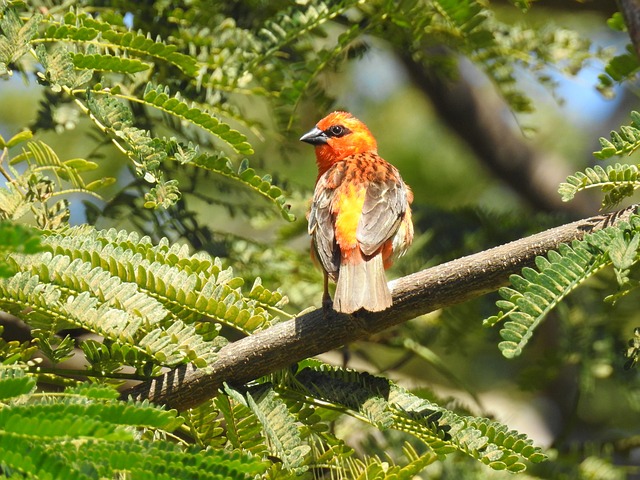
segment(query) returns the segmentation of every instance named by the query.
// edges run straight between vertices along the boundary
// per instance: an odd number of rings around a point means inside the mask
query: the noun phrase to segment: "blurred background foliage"
[[[249,283],[258,275],[269,289],[278,288],[291,299],[286,310],[292,314],[320,304],[322,277],[309,260],[305,217],[316,174],[312,150],[297,140],[331,109],[346,109],[365,121],[378,140],[380,155],[395,164],[415,193],[414,214],[417,233],[414,246],[390,273],[397,277],[597,212],[601,199],[587,191],[568,204],[560,202],[556,187],[568,175],[597,163],[591,153],[599,148],[597,139],[627,123],[629,112],[639,107],[636,79],[598,93],[596,86],[608,58],[624,51],[629,36],[606,25],[616,10],[613,1],[536,1],[526,13],[520,8],[529,2],[490,2],[490,12],[505,30],[567,34],[566,52],[539,52],[557,57],[522,60],[516,48],[504,55],[513,61],[513,82],[495,82],[467,43],[435,39],[429,48],[438,49],[443,41],[447,46],[439,64],[424,66],[408,54],[399,28],[378,26],[367,32],[367,15],[376,15],[377,2],[359,4],[281,53],[290,69],[315,49],[332,46],[351,23],[364,30],[338,57],[328,61],[314,75],[303,95],[291,103],[270,84],[265,95],[230,92],[227,99],[236,109],[229,122],[246,134],[255,150],[250,163],[260,174],[269,173],[286,194],[296,221],[289,224],[269,205],[246,197],[223,178],[189,167],[166,166],[169,176],[179,181],[182,198],[166,210],[142,209],[148,185],[132,171],[125,157],[96,133],[91,122],[69,102],[42,103],[49,90],[34,79],[16,74],[0,83],[0,135],[8,139],[27,125],[62,158],[88,158],[100,164],[92,178],[115,177],[118,181],[103,192],[104,202],[80,195],[71,198],[71,224],[90,223],[183,242],[221,258]],[[561,304],[539,330],[522,357],[508,361],[499,353],[497,329],[483,329],[481,321],[495,311],[496,294],[421,317],[367,340],[348,346],[348,366],[374,373],[381,372],[408,388],[434,390],[460,408],[495,418],[528,435],[551,452],[552,461],[535,466],[527,474],[534,478],[640,478],[640,378],[637,370],[624,370],[626,342],[640,321],[638,296],[629,295],[614,307],[601,301],[613,288],[612,272],[604,272]],[[100,14],[104,7],[122,13],[125,26],[174,42],[184,42],[189,32],[202,39],[201,52],[227,46],[232,53],[238,38],[224,28],[224,22],[256,31],[292,1],[174,1],[137,2],[121,0],[113,2],[80,2],[86,10]],[[503,476],[459,456],[426,468],[422,478],[491,478]],[[353,429],[348,422],[338,426],[362,452],[394,455],[395,437],[373,430]],[[65,11],[76,2],[37,1],[39,8]],[[441,83],[459,88],[453,98],[442,97]],[[342,363],[344,351],[322,355],[327,362]],[[448,119],[456,99],[465,114]],[[141,109],[135,112],[140,123],[156,113]],[[532,100],[528,105],[512,94],[512,87]],[[175,38],[174,23],[185,26],[182,39]],[[155,134],[171,134],[165,123]],[[511,161],[509,151],[523,153]],[[195,21],[192,15],[209,13]]]

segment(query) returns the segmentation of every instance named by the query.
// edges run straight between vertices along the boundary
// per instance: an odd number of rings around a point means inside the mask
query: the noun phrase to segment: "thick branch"
[[[192,407],[214,396],[224,382],[239,385],[286,367],[296,362],[368,336],[426,313],[469,300],[495,290],[507,283],[509,275],[518,272],[525,266],[531,266],[536,256],[542,255],[560,245],[581,238],[586,234],[627,219],[636,210],[634,206],[614,213],[588,218],[548,230],[544,232],[406,276],[391,282],[394,305],[390,309],[378,313],[362,312],[354,316],[316,310],[230,344],[221,349],[217,360],[208,371],[198,370],[191,366],[182,366],[156,379],[139,385],[123,393],[124,398],[131,395],[139,399],[145,399],[179,409]]]
[[[541,151],[525,140],[519,130],[515,129],[506,104],[497,94],[477,89],[461,70],[455,80],[446,75],[415,60],[407,55],[399,55],[412,81],[431,101],[440,118],[467,144],[485,166],[533,207],[543,211],[567,211],[578,216],[595,210],[598,206],[590,195],[583,195],[569,203],[562,202],[557,192],[557,186],[574,172],[565,167],[566,162],[553,153]]]

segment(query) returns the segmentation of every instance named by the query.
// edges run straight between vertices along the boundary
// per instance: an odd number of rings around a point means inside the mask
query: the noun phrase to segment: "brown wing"
[[[326,272],[335,278],[340,266],[340,250],[335,238],[335,216],[332,212],[332,203],[336,189],[344,176],[344,165],[337,164],[325,173],[317,182],[308,221],[308,232],[312,237],[316,255]]]
[[[382,246],[389,239],[397,232],[405,212],[408,207],[408,189],[397,173],[391,178],[370,183],[367,189],[362,214],[358,226],[356,235],[362,251],[365,255],[371,255],[377,252]]]

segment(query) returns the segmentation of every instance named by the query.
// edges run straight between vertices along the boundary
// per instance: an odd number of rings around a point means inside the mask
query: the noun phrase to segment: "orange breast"
[[[344,258],[348,251],[358,247],[358,243],[356,238],[356,234],[365,199],[366,188],[361,184],[357,184],[346,182],[340,185],[335,194],[336,195],[333,204],[333,212],[336,216],[335,225],[335,237]]]

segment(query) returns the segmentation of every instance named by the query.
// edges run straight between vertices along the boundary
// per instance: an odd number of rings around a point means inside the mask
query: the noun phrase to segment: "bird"
[[[312,239],[312,256],[321,264],[324,274],[323,307],[350,315],[362,309],[372,312],[383,311],[392,306],[392,297],[387,284],[385,272],[399,256],[403,255],[411,244],[414,234],[410,204],[413,200],[412,190],[403,180],[397,168],[383,159],[377,152],[377,142],[365,124],[348,112],[335,110],[321,120],[299,140],[314,146],[318,172],[311,206],[308,216],[308,232]],[[328,286],[330,279],[337,284],[332,302]]]

